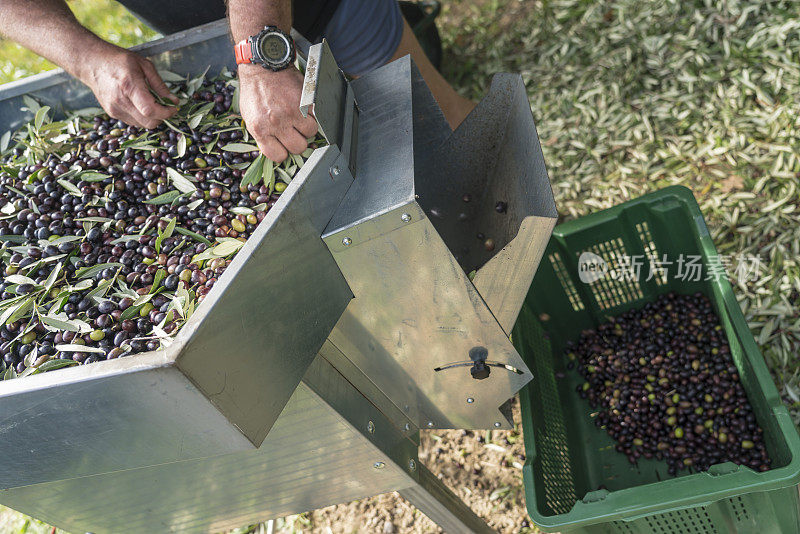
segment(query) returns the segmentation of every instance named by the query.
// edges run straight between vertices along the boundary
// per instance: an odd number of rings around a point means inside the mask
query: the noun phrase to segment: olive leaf
[[[274,190],[275,182],[276,178],[275,171],[275,166],[272,160],[267,160],[264,165],[263,174],[263,180],[264,184],[268,189],[268,194],[272,194]]]
[[[118,268],[122,267],[122,264],[117,262],[112,262],[110,263],[104,263],[91,266],[83,267],[77,270],[76,271],[75,276],[80,279],[81,278],[93,278],[98,274],[106,269],[111,268]]]
[[[166,204],[170,204],[179,198],[183,194],[177,190],[171,190],[150,200],[144,200],[143,202],[148,204],[159,205]]]
[[[0,153],[1,153],[5,152],[8,148],[10,143],[12,132],[10,131],[6,131],[0,138]]]
[[[35,114],[41,107],[39,103],[31,97],[27,95],[23,95],[22,98],[25,105],[30,112]]]
[[[43,315],[39,316],[39,320],[47,327],[51,327],[52,330],[57,331],[68,331],[80,333],[85,333],[91,331],[91,328],[89,324],[83,321],[77,319],[71,320],[67,319],[66,314],[59,314],[57,315]]]
[[[161,282],[166,276],[166,270],[162,268],[155,273],[152,285],[150,291],[151,294],[156,292],[160,286]]]
[[[0,324],[10,324],[22,317],[32,310],[34,305],[34,297],[28,297],[16,305],[8,308],[0,315]]]
[[[94,347],[85,345],[75,344],[59,344],[54,346],[58,351],[65,352],[87,352],[105,354],[105,350],[98,347]]]
[[[25,284],[38,285],[34,280],[28,277],[17,274],[6,276],[5,281],[12,284]]]
[[[175,230],[177,233],[191,237],[196,240],[206,244],[206,245],[211,246],[212,242],[205,237],[199,234],[184,228],[180,227],[176,227]]]
[[[213,254],[219,257],[225,257],[238,251],[244,244],[244,242],[234,239],[224,241],[213,247]]]
[[[162,69],[158,69],[158,73],[162,80],[166,82],[173,83],[180,83],[184,81],[185,77],[168,70]]]
[[[63,359],[55,358],[57,359],[51,359],[43,363],[31,374],[35,374],[54,370],[66,367],[78,365],[78,362],[73,360]]]
[[[55,181],[71,194],[78,196],[82,195],[81,191],[72,183],[62,178],[60,178]]]
[[[47,117],[47,114],[50,109],[50,106],[43,106],[37,110],[34,119],[34,127],[37,131],[41,129],[43,124]]]
[[[76,178],[78,178],[81,180],[89,182],[96,182],[103,181],[111,176],[108,174],[95,171],[83,171],[76,174]]]
[[[262,154],[259,154],[257,158],[251,163],[242,177],[240,183],[242,188],[246,188],[248,186],[257,182],[262,179],[264,165],[267,158]]]
[[[178,158],[182,158],[185,156],[187,147],[187,139],[185,135],[180,135],[178,139],[176,147],[177,149],[177,154]]]
[[[292,176],[285,170],[282,167],[278,166],[280,167],[276,167],[276,171],[280,176],[281,180],[288,184],[292,181]]]
[[[190,180],[174,169],[168,166],[167,170],[167,174],[170,180],[176,189],[182,193],[194,193],[197,189],[195,185]]]
[[[155,247],[156,251],[160,253],[161,247],[163,240],[169,238],[173,233],[175,229],[177,222],[177,217],[172,217],[169,221],[167,225],[163,231],[160,231],[156,239],[154,247]]]
[[[229,143],[220,148],[224,151],[239,153],[244,153],[255,152],[259,150],[257,146],[251,144],[239,143]]]

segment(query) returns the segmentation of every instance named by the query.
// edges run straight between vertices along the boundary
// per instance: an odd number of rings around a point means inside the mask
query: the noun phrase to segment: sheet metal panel
[[[315,151],[167,350],[0,382],[0,456],[9,459],[0,466],[0,487],[5,488],[253,449],[260,445],[353,294],[320,237],[353,178],[335,145]],[[214,23],[145,45],[143,53],[152,53],[157,64],[186,74],[231,63],[232,55],[225,24]],[[56,71],[0,88],[0,130],[26,118],[20,110],[22,94],[29,93],[50,103],[71,106],[88,97],[88,89]],[[343,170],[334,177],[329,168],[340,164]],[[61,446],[65,454],[51,456]]]
[[[304,381],[295,391],[265,441],[258,450],[41,484],[0,491],[1,503],[72,532],[114,533],[193,532],[216,532],[260,521],[413,486],[416,481],[400,467],[416,456],[416,445],[408,439],[321,357],[312,364]],[[373,421],[375,432],[371,435],[366,429],[367,421]],[[383,462],[384,468],[375,469],[375,462]],[[356,426],[348,419],[365,422]]]

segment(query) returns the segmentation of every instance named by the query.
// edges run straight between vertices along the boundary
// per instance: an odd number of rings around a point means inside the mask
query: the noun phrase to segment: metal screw
[[[431,428],[434,426],[434,422],[432,421],[428,421],[427,424],[428,427]]]
[[[410,424],[409,423],[405,423],[404,427],[404,431],[407,432],[409,432],[411,428]]]
[[[495,421],[494,426],[499,428],[500,426],[501,428],[501,424],[500,422],[496,422]]]
[[[410,459],[408,465],[410,471],[415,471],[416,469],[416,463],[414,459]]]
[[[373,467],[376,469],[382,469],[385,467],[385,463],[381,461],[380,461],[373,463]]]
[[[342,243],[344,246],[348,246],[352,244],[352,239],[348,237],[346,237],[342,239]]]
[[[408,213],[403,213],[401,216],[401,220],[404,222],[409,222],[411,219],[411,215]]]
[[[474,398],[470,397],[469,396],[466,400],[467,403],[470,404],[474,403]]]
[[[334,165],[331,169],[331,174],[334,176],[338,176],[340,173],[340,169],[338,165]]]
[[[370,434],[373,434],[375,430],[375,426],[373,422],[374,421],[369,421],[367,425],[367,429]]]

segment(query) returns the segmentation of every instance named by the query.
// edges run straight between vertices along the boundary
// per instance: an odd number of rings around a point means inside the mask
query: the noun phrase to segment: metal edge
[[[541,260],[557,219],[537,216],[528,216],[523,219],[519,232],[510,242],[477,271],[472,282],[504,331],[509,335],[516,321]],[[532,260],[526,264],[521,261],[524,257]]]

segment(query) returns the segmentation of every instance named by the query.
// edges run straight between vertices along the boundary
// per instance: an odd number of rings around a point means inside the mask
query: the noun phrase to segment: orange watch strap
[[[235,51],[236,64],[247,64],[252,62],[252,51],[251,44],[249,39],[245,39],[235,45],[234,51]]]

